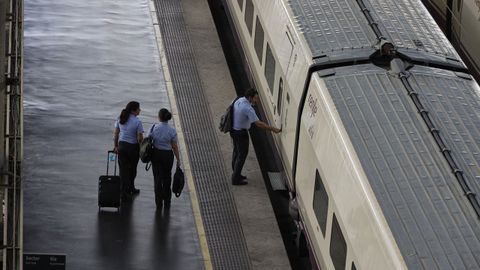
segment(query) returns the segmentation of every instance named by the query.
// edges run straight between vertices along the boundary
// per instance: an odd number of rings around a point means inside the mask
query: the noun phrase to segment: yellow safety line
[[[158,48],[161,60],[166,86],[171,107],[171,110],[177,132],[181,159],[190,193],[190,197],[192,205],[192,209],[203,257],[205,270],[211,270],[213,269],[208,247],[206,236],[205,232],[196,190],[189,160],[183,131],[181,127],[181,120],[178,111],[175,94],[174,92],[165,52],[162,36],[158,23],[157,15],[154,2],[151,0],[149,6],[150,6],[151,16],[157,41]]]

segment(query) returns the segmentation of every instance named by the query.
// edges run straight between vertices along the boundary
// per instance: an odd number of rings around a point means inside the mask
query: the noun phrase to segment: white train
[[[298,207],[298,223],[306,240],[313,261],[320,269],[480,269],[480,206],[475,195],[480,189],[480,89],[453,48],[419,0],[225,0],[229,12],[270,123],[282,128],[283,132],[274,136],[276,146],[281,156],[293,204]]]
[[[449,39],[457,49],[471,70],[475,75],[478,82],[480,79],[480,50],[477,48],[480,48],[480,0],[422,0],[429,9],[434,15],[434,17],[442,28]]]

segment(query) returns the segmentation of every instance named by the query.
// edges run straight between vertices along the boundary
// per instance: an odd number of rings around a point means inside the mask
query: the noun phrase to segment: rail
[[[0,2],[0,22],[4,25],[5,33],[0,36],[0,74],[5,74],[0,80],[0,102],[1,112],[0,137],[2,144],[0,163],[0,198],[3,204],[3,217],[1,225],[3,230],[3,237],[0,244],[0,250],[2,250],[2,270],[21,269],[23,245],[22,232],[23,223],[22,184],[23,138],[23,56],[23,0],[10,0]]]

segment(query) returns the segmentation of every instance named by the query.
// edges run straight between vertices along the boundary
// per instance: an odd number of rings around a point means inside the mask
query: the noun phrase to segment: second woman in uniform
[[[176,130],[167,123],[173,117],[167,109],[163,108],[158,112],[159,122],[152,127],[150,137],[153,138],[154,148],[152,158],[152,166],[154,179],[155,201],[157,208],[161,208],[163,204],[167,210],[170,206],[171,200],[171,186],[172,176],[171,174],[173,165],[174,155],[177,160],[177,166],[180,166],[179,154],[178,150]]]

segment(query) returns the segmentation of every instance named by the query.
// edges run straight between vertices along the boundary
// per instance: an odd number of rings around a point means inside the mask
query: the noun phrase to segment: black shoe
[[[157,209],[161,209],[163,205],[163,201],[161,200],[158,202],[156,202],[156,207]]]
[[[247,177],[243,175],[240,175],[240,179],[244,180],[248,178]]]
[[[248,183],[249,182],[245,180],[241,180],[239,181],[232,181],[232,185],[247,185]]]
[[[155,196],[155,203],[158,209],[159,207],[159,209],[162,208],[163,204],[163,200],[160,196],[156,195]]]
[[[134,189],[130,190],[130,193],[136,195],[134,194],[139,194],[140,192],[140,190],[136,188],[132,188]]]
[[[165,209],[169,209],[171,205],[171,201],[165,201],[164,206]]]

